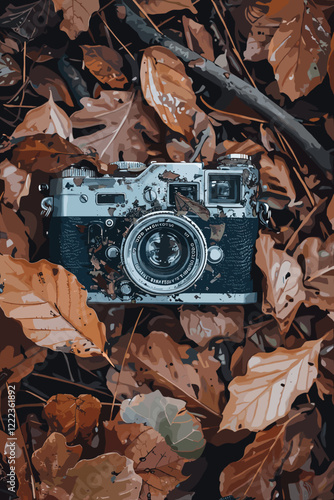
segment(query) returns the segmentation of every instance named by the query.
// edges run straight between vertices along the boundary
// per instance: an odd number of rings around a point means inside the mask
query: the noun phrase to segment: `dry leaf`
[[[246,154],[251,156],[257,153],[265,151],[263,147],[257,144],[253,140],[248,139],[242,142],[226,140],[219,144],[216,150],[215,155],[216,157],[229,155],[235,153]]]
[[[268,59],[269,47],[272,38],[280,24],[280,23],[272,19],[269,19],[261,13],[261,17],[252,25],[251,30],[248,36],[247,42],[246,49],[243,55],[245,60],[256,62]]]
[[[287,418],[283,421],[279,422],[268,430],[256,433],[254,442],[248,445],[245,450],[244,455],[238,462],[233,462],[224,469],[220,477],[220,492],[222,497],[230,495],[240,499],[250,498],[257,500],[270,499],[275,485],[275,481],[283,470],[292,472],[303,466],[309,457],[310,451],[313,447],[313,441],[321,429],[321,421],[319,413],[312,404],[303,406],[297,410],[291,410]]]
[[[149,154],[148,148],[151,142],[159,142],[160,138],[159,128],[151,109],[143,103],[141,95],[132,91],[102,91],[99,99],[83,98],[81,102],[83,109],[74,113],[71,117],[73,128],[86,128],[102,124],[104,128],[94,133],[76,138],[71,142],[81,148],[91,146],[95,148],[104,162],[111,163],[116,161],[124,155],[124,160],[145,162]]]
[[[41,481],[54,486],[58,485],[62,483],[62,479],[66,474],[68,469],[75,466],[79,459],[82,453],[82,446],[78,445],[74,446],[68,446],[66,443],[66,438],[61,434],[57,432],[53,432],[46,440],[41,448],[35,451],[32,455],[32,463],[39,474]]]
[[[74,105],[66,83],[56,72],[52,71],[49,67],[40,64],[31,67],[29,75],[30,83],[35,92],[49,100],[50,92],[51,92],[54,101],[65,102],[69,106],[73,107]]]
[[[100,8],[99,0],[52,0],[56,11],[62,10],[64,18],[60,25],[60,29],[66,33],[72,41],[83,31],[87,31],[89,27],[89,22],[92,14]]]
[[[182,15],[182,20],[184,31],[185,36],[188,48],[193,51],[197,53],[203,57],[211,61],[214,61],[215,57],[214,55],[213,42],[211,35],[207,31],[203,25],[196,22],[192,19]]]
[[[128,424],[122,421],[119,416],[115,420],[104,422],[106,446],[106,452],[111,451],[116,451],[123,454],[134,461],[134,470],[143,479],[143,486],[140,496],[140,500],[147,500],[147,494],[150,493],[152,500],[164,500],[167,494],[186,478],[182,473],[182,469],[186,459],[182,458],[173,451],[167,444],[164,438],[154,429],[142,424]]]
[[[207,116],[197,105],[196,100],[196,96],[192,88],[192,81],[187,75],[183,64],[175,55],[166,48],[160,47],[150,47],[145,50],[142,60],[140,76],[143,93],[146,100],[157,112],[164,123],[172,130],[186,137],[189,142],[192,140],[199,141],[202,133],[206,132],[207,136],[202,148],[202,156],[207,162],[212,160],[215,147],[215,136],[214,131]]]
[[[149,394],[140,394],[131,399],[127,399],[121,403],[120,416],[124,422],[132,424],[144,424],[149,426],[159,432],[173,450],[182,457],[190,459],[196,459],[202,454],[205,444],[200,422],[194,415],[186,410],[184,401],[173,398],[163,396],[160,391],[155,391]]]
[[[270,43],[268,60],[272,66],[281,92],[287,94],[292,101],[308,93],[321,83],[326,74],[327,63],[330,50],[330,28],[320,8],[312,2],[300,0],[283,4],[280,0],[274,0],[268,6],[267,17],[281,20],[280,26],[276,31]]]
[[[205,306],[199,310],[197,306],[189,306],[183,305],[180,310],[180,322],[187,337],[201,346],[205,346],[211,339],[217,337],[224,338],[231,341],[241,343],[244,338],[243,324],[244,318],[244,309],[240,306]]]
[[[230,429],[234,431],[243,428],[253,431],[261,430],[277,420],[288,414],[292,404],[298,395],[308,392],[318,374],[318,356],[323,339],[305,342],[301,348],[289,350],[282,347],[271,353],[261,353],[254,356],[249,360],[246,376],[237,377],[230,383],[229,388],[231,396],[223,412],[223,420],[219,429]]]
[[[189,212],[194,213],[200,217],[203,221],[208,221],[210,217],[210,211],[203,205],[185,196],[178,192],[175,192],[175,203],[177,211],[186,214]]]
[[[8,256],[0,255],[1,283],[0,306],[6,315],[20,322],[26,336],[38,345],[58,351],[71,352],[84,357],[101,354],[107,356],[104,352],[106,340],[105,333],[105,327],[98,319],[95,311],[86,305],[87,293],[74,276],[62,267],[43,260],[32,264],[22,259],[14,259]]]
[[[44,407],[44,413],[51,432],[61,432],[66,438],[67,442],[71,442],[80,436],[87,442],[91,442],[93,432],[98,423],[99,418],[102,406],[98,399],[89,394],[84,394],[77,397],[70,394],[57,394],[49,399]]]
[[[12,257],[29,259],[29,239],[24,225],[22,221],[14,211],[7,207],[2,203],[0,203],[0,254],[11,255]]]
[[[43,363],[47,355],[47,350],[36,346],[33,346],[25,350],[24,354],[15,354],[15,347],[12,345],[8,345],[0,351],[0,365],[1,369],[6,371],[9,375],[7,382],[8,384],[21,382],[20,381],[25,377],[31,373],[37,363]]]
[[[215,366],[215,374],[214,378],[211,371],[203,369],[198,374],[198,368],[191,364],[198,360],[196,352],[186,345],[181,346],[175,342],[166,334],[162,332],[150,332],[149,336],[144,338],[139,334],[135,334],[130,345],[127,366],[122,372],[120,380],[120,387],[118,393],[120,399],[130,398],[139,393],[147,393],[159,388],[163,393],[186,401],[188,409],[196,409],[196,413],[206,416],[206,421],[216,425],[218,416],[221,409],[221,402],[224,396],[224,385],[219,379],[217,373],[220,363],[212,357],[210,361],[213,372]],[[120,364],[129,340],[129,335],[124,335],[113,349],[111,358],[115,365]],[[107,385],[111,392],[114,393],[118,377],[113,368],[108,371],[107,378]],[[210,405],[203,404],[201,400],[206,398],[211,400]]]
[[[296,193],[294,184],[291,178],[290,171],[284,159],[276,154],[269,155],[265,153],[261,155],[260,162],[260,180],[262,192],[261,195],[261,199],[265,200],[269,204],[271,208],[283,210],[284,209],[296,205]]]
[[[12,135],[12,138],[24,137],[41,133],[44,134],[56,134],[65,139],[69,137],[71,133],[71,121],[67,115],[54,101],[51,90],[48,102],[43,105],[29,111],[20,125],[18,125]]]
[[[19,65],[12,57],[12,56],[7,53],[4,54],[0,53],[0,85],[5,87],[10,86],[16,85],[20,80],[21,82],[22,76],[21,69]]]
[[[81,47],[83,51],[84,63],[89,70],[101,83],[109,85],[112,88],[117,88],[122,89],[128,81],[124,74],[122,73],[121,69],[123,65],[123,60],[121,55],[117,51],[110,47],[99,45],[92,46],[86,45],[82,45]]]
[[[117,453],[107,453],[89,460],[81,460],[76,464],[74,468],[68,470],[67,477],[74,480],[68,493],[72,493],[74,499],[109,499],[138,500],[142,484],[142,478],[134,472],[133,461],[126,457],[122,456]]]
[[[31,175],[24,171],[11,164],[8,160],[5,160],[0,163],[0,175],[1,179],[4,183],[4,192],[2,200],[3,203],[12,207],[15,212],[19,209],[21,198],[28,195],[30,187],[31,181]]]
[[[197,10],[192,3],[192,0],[138,0],[138,2],[146,14],[153,15],[164,14],[169,13],[174,10],[182,10],[189,9],[192,13],[196,14]]]

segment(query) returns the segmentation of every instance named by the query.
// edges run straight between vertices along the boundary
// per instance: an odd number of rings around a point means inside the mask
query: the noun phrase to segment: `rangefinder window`
[[[211,174],[209,177],[209,204],[232,203],[238,203],[240,200],[240,176],[234,175]]]
[[[198,198],[199,198],[198,193],[198,184],[194,183],[177,183],[173,184],[169,184],[169,204],[173,206],[175,206],[175,194],[178,193],[190,199],[195,201],[199,201]]]
[[[103,194],[98,194],[97,197],[97,204],[121,204],[125,203],[125,195],[123,194],[109,193],[105,193]]]

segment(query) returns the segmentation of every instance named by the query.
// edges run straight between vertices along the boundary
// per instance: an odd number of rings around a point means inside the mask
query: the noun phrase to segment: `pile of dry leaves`
[[[6,488],[10,467],[8,391],[16,389],[15,491],[21,500],[85,500],[97,498],[144,500],[221,498],[333,500],[333,438],[334,204],[331,173],[308,155],[308,149],[332,153],[334,134],[334,100],[333,3],[328,0],[231,0],[126,0],[37,0],[13,4],[3,2],[0,18],[0,118],[4,132],[0,146],[0,367],[1,371],[0,498],[17,498]],[[41,186],[74,162],[89,165],[102,175],[115,173],[114,161],[187,161],[195,155],[206,165],[215,165],[223,155],[237,152],[252,155],[261,179],[259,196],[272,207],[271,227],[260,229],[254,257],[262,276],[262,302],[249,306],[159,306],[86,305],[87,293],[73,274],[49,261],[47,221],[41,214]],[[147,46],[144,33],[134,31],[127,23],[127,8],[130,4],[139,20],[198,54],[199,62],[186,65],[170,50],[159,45]],[[232,84],[222,93],[204,72],[192,71],[204,58],[217,64]],[[306,131],[297,144],[284,126],[284,112]],[[282,109],[283,127],[265,118],[269,99]],[[233,91],[233,82],[241,82],[253,97],[255,110]],[[262,115],[255,102],[258,89],[264,96]]]

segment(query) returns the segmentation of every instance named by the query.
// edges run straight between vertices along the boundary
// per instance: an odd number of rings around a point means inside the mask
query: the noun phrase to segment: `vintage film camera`
[[[256,211],[258,184],[258,172],[247,155],[234,154],[223,159],[216,169],[205,168],[201,163],[152,163],[148,166],[134,162],[117,162],[118,170],[115,175],[97,176],[92,169],[72,166],[62,172],[62,177],[50,180],[50,195],[42,201],[43,209],[52,215],[49,228],[50,261],[61,264],[73,273],[88,290],[88,301],[123,303],[135,302],[150,303],[241,304],[257,302],[257,294],[254,290],[253,275],[254,248],[258,230],[258,216]],[[143,169],[137,176],[132,172]]]

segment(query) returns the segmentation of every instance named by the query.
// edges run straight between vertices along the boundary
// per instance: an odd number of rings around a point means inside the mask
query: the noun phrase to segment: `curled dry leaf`
[[[68,89],[67,85],[63,79],[56,72],[52,71],[49,67],[39,64],[31,67],[29,75],[30,83],[35,92],[40,95],[48,99],[49,99],[51,93],[54,101],[64,102],[69,106],[73,107],[74,105]]]
[[[15,212],[0,202],[0,254],[9,255],[13,257],[29,259],[29,239],[24,225],[22,221]]]
[[[116,161],[124,155],[124,160],[145,162],[149,155],[150,142],[159,142],[160,135],[159,128],[151,109],[143,103],[140,93],[131,91],[102,91],[99,99],[83,98],[81,102],[83,109],[74,113],[71,117],[73,127],[78,129],[104,125],[102,129],[89,135],[78,137],[71,142],[81,148],[92,146],[96,149],[103,161],[110,163]]]
[[[30,187],[31,181],[31,175],[26,172],[25,170],[19,169],[15,166],[11,164],[8,160],[4,160],[4,161],[0,163],[0,175],[1,179],[4,183],[4,191],[2,199],[3,203],[12,207],[15,212],[19,209],[21,198],[28,195]]]
[[[239,343],[243,341],[244,337],[243,325],[244,317],[244,309],[240,306],[206,306],[200,309],[195,306],[181,306],[180,313],[180,323],[184,330],[187,337],[201,346],[205,346],[212,338],[218,337]]]
[[[182,21],[185,35],[188,48],[209,60],[214,61],[215,55],[214,57],[213,41],[211,35],[208,33],[203,25],[196,22],[192,19],[185,16],[183,16]]]
[[[126,424],[119,416],[115,420],[104,422],[105,431],[106,451],[116,451],[126,456],[134,461],[134,471],[143,479],[143,485],[140,496],[140,500],[147,500],[148,493],[150,493],[152,500],[164,500],[167,494],[186,478],[182,473],[182,469],[186,459],[182,458],[170,448],[165,439],[154,429],[143,424]]]
[[[44,413],[49,426],[50,432],[61,432],[66,438],[67,442],[71,442],[79,436],[80,436],[86,441],[90,442],[92,437],[93,431],[98,424],[98,422],[102,406],[99,400],[89,394],[84,394],[77,397],[70,394],[57,394],[48,400],[44,408]]]
[[[215,137],[213,129],[207,116],[197,105],[196,100],[196,96],[192,87],[192,81],[187,75],[183,63],[171,52],[167,49],[162,47],[150,47],[145,50],[142,60],[140,76],[143,93],[146,100],[157,112],[164,123],[172,130],[186,137],[189,142],[192,140],[200,140],[200,136],[206,131],[207,137],[202,147],[206,161],[212,160],[213,154],[211,150],[215,148]]]
[[[1,283],[0,306],[6,315],[20,322],[26,336],[38,345],[58,351],[71,352],[84,357],[102,354],[106,356],[104,352],[106,339],[105,334],[105,327],[98,319],[95,311],[86,305],[87,293],[82,287],[74,275],[68,272],[62,267],[43,260],[32,264],[22,259],[14,259],[10,256],[0,255]]]
[[[68,446],[64,435],[54,431],[45,441],[42,447],[35,451],[32,455],[32,463],[39,474],[41,481],[54,486],[62,483],[62,479],[66,474],[68,469],[74,467],[80,458],[82,451],[82,446],[78,445],[74,446]]]
[[[150,393],[153,389],[160,388],[165,394],[172,395],[187,402],[187,407],[206,417],[206,422],[216,426],[224,394],[224,385],[219,379],[217,374],[220,364],[212,355],[210,357],[210,370],[197,358],[197,352],[186,345],[181,346],[175,342],[166,334],[162,332],[150,332],[149,336],[144,338],[139,334],[135,334],[130,345],[127,366],[121,373],[118,393],[121,399],[130,398],[139,393]],[[120,365],[129,341],[129,335],[124,335],[113,349],[111,358],[115,365]],[[118,375],[113,369],[109,369],[107,376],[107,386],[113,394],[118,380]]]
[[[173,398],[163,396],[160,391],[155,391],[149,394],[141,394],[137,395],[132,399],[128,399],[122,402],[120,410],[120,416],[124,422],[132,424],[144,424],[152,427],[164,437],[168,445],[180,456],[190,459],[196,459],[202,454],[205,444],[200,422],[194,415],[186,410],[184,401]]]
[[[60,29],[66,33],[71,40],[73,40],[83,31],[87,31],[89,27],[89,22],[92,14],[100,8],[99,0],[52,0],[56,12],[62,10],[64,18],[60,25]]]
[[[139,0],[138,2],[146,14],[152,15],[156,15],[169,13],[174,10],[183,10],[188,9],[196,15],[197,11],[192,2],[192,0]]]
[[[288,414],[292,404],[298,395],[308,392],[318,374],[318,355],[321,347],[322,339],[305,342],[301,348],[289,350],[281,347],[270,353],[261,353],[254,356],[249,360],[246,376],[237,377],[230,383],[229,388],[231,396],[223,412],[223,420],[219,429],[230,429],[234,431],[244,428],[253,431],[261,430],[277,420]]]
[[[65,139],[69,137],[71,132],[71,121],[67,115],[54,101],[51,91],[50,92],[50,96],[48,102],[43,105],[29,111],[20,125],[18,125],[12,135],[12,138],[26,137],[26,136],[38,134],[56,134]]]
[[[287,94],[292,101],[308,93],[321,83],[327,72],[327,63],[330,50],[330,28],[320,8],[313,2],[301,0],[283,3],[279,0],[275,0],[268,4],[267,18],[271,18],[281,20],[280,26],[276,31],[270,43],[268,59],[273,68],[281,92]]]
[[[21,68],[20,67],[10,54],[6,53],[0,53],[0,86],[11,86],[17,84],[22,78]]]
[[[122,73],[121,69],[123,65],[123,60],[121,55],[117,51],[110,47],[99,45],[92,46],[86,45],[81,46],[83,52],[84,62],[89,71],[102,83],[108,85],[112,88],[123,88],[128,81],[124,74]]]
[[[251,497],[255,500],[261,500],[267,498],[271,498],[274,487],[279,475],[284,471],[292,472],[302,467],[309,457],[310,451],[314,446],[313,441],[321,430],[320,415],[313,405],[309,404],[290,411],[286,419],[277,423],[268,430],[256,433],[254,442],[248,445],[245,450],[244,455],[238,462],[233,462],[224,469],[220,477],[220,492],[222,497],[230,495],[237,498],[243,499]]]

